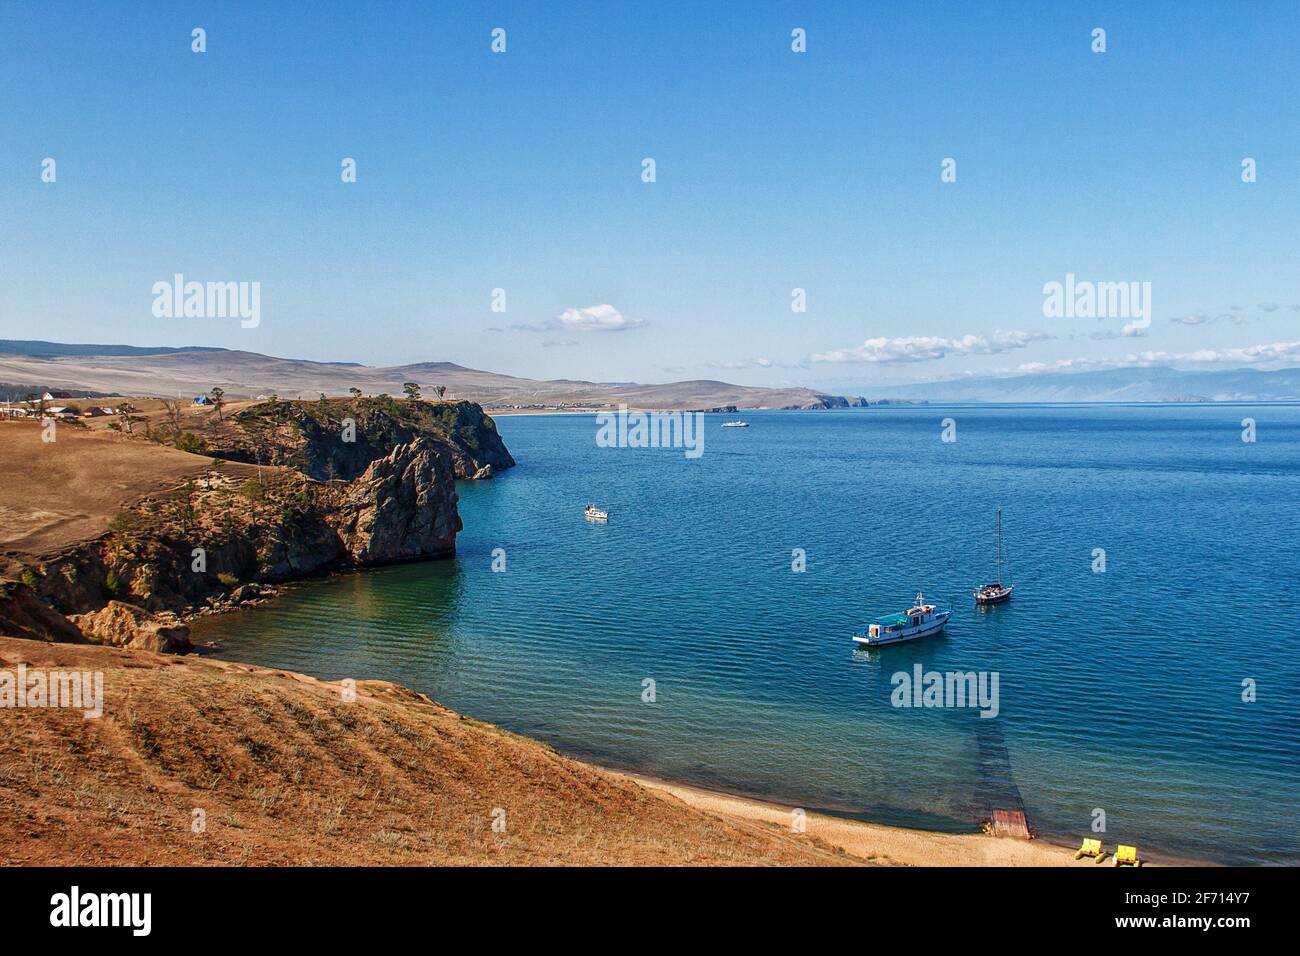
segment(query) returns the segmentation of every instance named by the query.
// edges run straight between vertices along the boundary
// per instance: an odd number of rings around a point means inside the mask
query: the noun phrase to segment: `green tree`
[[[224,394],[224,389],[218,386],[214,386],[209,393],[212,403],[216,409],[218,421],[223,421]]]
[[[420,387],[416,382],[405,382],[403,385],[403,390],[408,400],[419,400],[421,396]]]

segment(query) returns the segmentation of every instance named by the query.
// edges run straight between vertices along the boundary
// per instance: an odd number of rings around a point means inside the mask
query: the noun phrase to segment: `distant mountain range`
[[[416,381],[427,391],[444,384],[451,395],[495,407],[537,408],[614,406],[622,402],[633,408],[688,409],[826,408],[867,404],[867,399],[839,397],[808,388],[755,388],[711,380],[694,380],[654,385],[576,380],[536,380],[473,369],[447,362],[425,362],[392,367],[373,367],[351,362],[318,362],[210,347],[177,348],[0,340],[0,399],[18,391],[50,388],[81,392],[165,397],[198,395],[220,385],[231,398],[277,393],[281,398],[345,394],[354,387],[367,394],[401,394],[403,382]],[[1166,367],[1134,367],[1120,369],[960,379],[901,386],[864,386],[858,391],[872,401],[989,402],[1089,402],[1278,401],[1300,400],[1300,368],[1265,371],[1253,368],[1187,371]]]
[[[599,407],[626,403],[629,407],[661,409],[762,408],[813,408],[849,405],[852,401],[802,388],[754,388],[705,379],[655,385],[560,380],[540,381],[472,369],[446,362],[429,362],[390,367],[371,367],[349,362],[321,362],[273,357],[251,352],[211,348],[146,348],[117,345],[71,345],[39,341],[0,340],[0,379],[7,393],[41,389],[84,390],[101,394],[167,397],[199,395],[219,385],[231,399],[276,393],[280,398],[315,398],[318,394],[341,395],[356,387],[366,394],[401,394],[404,382],[414,381],[430,394],[435,385],[446,386],[451,396],[476,401],[490,407],[555,408],[560,406]]]
[[[921,399],[933,402],[1159,402],[1188,401],[1281,401],[1300,400],[1300,369],[1294,368],[1267,371],[1251,368],[1187,371],[1160,366],[1059,373],[1039,373],[1000,378],[974,378],[869,389],[871,398]]]
[[[226,351],[218,348],[204,347],[142,347],[123,345],[89,344],[70,344],[33,340],[10,340],[0,339],[0,355],[18,355],[31,357],[48,358],[79,356],[152,356],[187,351],[204,352]]]

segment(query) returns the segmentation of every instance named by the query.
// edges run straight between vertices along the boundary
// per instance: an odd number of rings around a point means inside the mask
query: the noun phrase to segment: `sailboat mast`
[[[1002,545],[1001,522],[1001,509],[999,508],[997,512],[997,583],[1000,588],[1001,585],[1001,555]]]

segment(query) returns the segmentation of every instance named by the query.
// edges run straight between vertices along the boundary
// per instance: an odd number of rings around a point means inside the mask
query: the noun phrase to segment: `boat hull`
[[[950,615],[947,611],[941,614],[936,614],[935,618],[921,626],[878,637],[861,634],[853,636],[852,640],[856,643],[869,647],[874,647],[906,642],[932,636],[942,632]]]
[[[982,605],[992,605],[1006,602],[1011,596],[1015,586],[1008,586],[1000,592],[992,593],[983,593],[978,591],[973,594],[976,603]]]

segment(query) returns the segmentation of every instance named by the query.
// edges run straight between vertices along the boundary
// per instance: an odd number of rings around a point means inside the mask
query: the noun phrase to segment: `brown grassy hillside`
[[[30,667],[104,671],[104,716],[87,720],[78,711],[0,709],[0,862],[9,864],[826,864],[848,860],[811,836],[763,822],[724,819],[643,787],[632,780],[562,757],[548,747],[453,713],[414,692],[383,682],[360,682],[355,702],[344,702],[340,685],[215,659],[166,657],[137,651],[0,639],[0,668]],[[192,811],[206,812],[206,832],[192,833]],[[493,810],[506,812],[506,832],[492,831]]]
[[[175,486],[212,466],[208,458],[103,430],[93,430],[70,424],[58,424],[53,443],[42,442],[42,426],[36,421],[0,422],[0,550],[41,554],[96,537],[106,531],[113,515],[131,501]],[[231,476],[257,475],[256,467],[231,463],[226,469]]]

